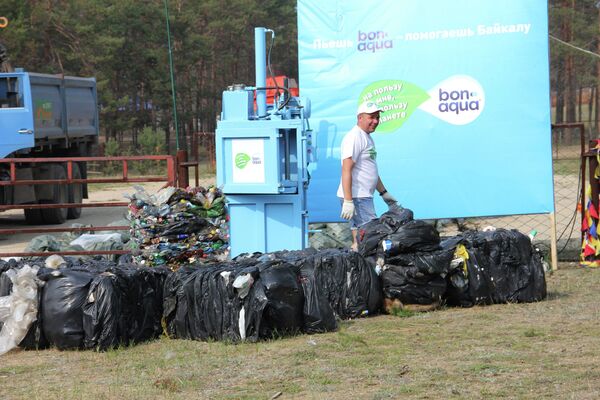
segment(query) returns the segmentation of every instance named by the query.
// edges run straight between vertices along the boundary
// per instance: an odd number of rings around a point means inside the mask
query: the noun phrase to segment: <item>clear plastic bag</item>
[[[23,268],[10,270],[5,273],[12,282],[13,286],[11,294],[0,298],[0,320],[3,324],[0,333],[0,356],[16,347],[17,347],[26,335],[32,323],[37,319],[38,307],[38,295],[37,297],[38,283],[37,274],[38,270],[37,266],[31,267],[27,264]]]

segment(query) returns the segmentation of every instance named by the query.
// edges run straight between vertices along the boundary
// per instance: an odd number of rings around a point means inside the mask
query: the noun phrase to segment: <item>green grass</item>
[[[600,338],[598,334],[600,270],[573,268],[558,271],[548,278],[550,298],[539,303],[484,306],[464,309],[447,307],[433,312],[398,315],[383,315],[342,322],[339,331],[323,334],[294,336],[254,343],[231,344],[218,342],[202,342],[162,338],[155,341],[101,353],[86,351],[15,351],[0,357],[0,391],[2,399],[255,399],[268,399],[281,392],[278,398],[339,399],[442,399],[508,398],[513,399],[597,398],[600,391],[599,347]]]

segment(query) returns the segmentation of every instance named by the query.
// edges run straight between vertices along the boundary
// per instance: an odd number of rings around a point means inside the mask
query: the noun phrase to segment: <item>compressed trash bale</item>
[[[383,288],[384,296],[389,299],[396,299],[405,304],[418,304],[427,305],[440,302],[446,290],[446,280],[439,274],[430,274],[423,272],[418,266],[404,266],[390,265],[386,264],[383,268],[382,275]]]
[[[165,267],[146,268],[135,265],[125,266],[121,265],[110,270],[119,278],[117,281],[124,296],[121,301],[122,305],[122,310],[120,326],[125,327],[121,340],[124,343],[137,343],[158,337],[162,332],[161,322],[163,311],[163,288],[165,280],[170,271]]]
[[[259,270],[255,267],[241,267],[232,262],[231,264],[214,264],[194,268],[180,268],[174,275],[181,275],[177,278],[170,278],[167,282],[166,290],[170,292],[165,298],[165,311],[172,320],[169,324],[171,333],[176,337],[203,340],[210,339],[236,341],[247,339],[253,341],[258,340],[262,315],[267,303],[266,295],[261,285],[252,285],[245,297],[241,299],[233,285],[237,276],[243,274],[252,274],[257,279]],[[173,316],[173,292],[176,293],[176,309]]]
[[[228,235],[224,196],[220,190],[214,187],[205,188],[189,188],[185,190],[169,187],[161,190],[155,195],[150,195],[140,188],[131,197],[128,216],[131,228],[131,245],[141,251],[132,258],[137,262],[149,266],[168,265],[173,271],[182,265],[199,261],[210,262],[225,260],[228,250]]]
[[[3,273],[12,281],[12,289],[10,295],[0,297],[0,321],[3,321],[3,326],[0,330],[0,356],[18,346],[21,341],[25,338],[33,322],[37,319],[38,309],[38,281],[36,277],[38,272],[38,266],[32,266],[26,265],[21,268],[12,268]]]
[[[402,253],[410,253],[419,251],[423,252],[439,250],[440,239],[438,231],[432,225],[420,220],[413,220],[407,222],[398,228],[395,232],[388,235],[381,241],[381,248],[387,257],[392,257]]]
[[[96,268],[107,270],[98,274],[91,283],[84,309],[85,348],[104,350],[121,345],[133,344],[158,337],[162,332],[161,320],[163,312],[163,288],[168,269],[159,267],[155,268],[148,268],[124,264],[120,265],[97,265]]]
[[[200,266],[184,266],[167,277],[164,287],[164,315],[168,334],[174,337],[201,340],[213,339],[234,341],[247,340],[253,341],[263,338],[296,333],[302,329],[304,295],[298,279],[298,268],[275,257],[256,254],[239,257],[230,263],[204,264]]]
[[[446,295],[448,304],[464,306],[471,306],[475,304],[486,304],[512,302],[529,302],[543,300],[546,296],[546,285],[544,271],[540,256],[531,248],[530,238],[515,230],[498,229],[490,232],[468,231],[455,240],[441,244],[446,247],[456,246],[456,252],[463,260],[463,264],[448,275],[448,290]]]
[[[5,272],[11,269],[19,269],[26,265],[38,266],[38,276],[46,274],[49,269],[39,265],[43,265],[42,259],[35,259],[21,260],[9,259],[8,261],[0,260],[0,297],[7,296],[12,292],[12,283]],[[42,288],[40,287],[37,292],[37,301],[38,307],[37,318],[31,325],[26,335],[18,346],[25,349],[43,349],[48,347],[48,343],[43,334],[41,320],[42,319],[41,312]],[[2,329],[2,322],[0,322],[0,329]]]
[[[304,307],[304,331],[310,333],[323,332],[337,329],[336,317],[343,319],[354,318],[379,312],[382,302],[382,295],[379,283],[379,279],[375,272],[358,253],[345,250],[335,250],[331,249],[319,252],[305,261],[300,268],[300,280],[302,284],[305,298]]]
[[[467,243],[473,248],[477,249],[482,263],[486,264],[492,290],[491,296],[494,303],[517,302],[529,302],[543,300],[546,296],[546,286],[544,269],[538,254],[534,252],[529,238],[516,230],[497,229],[489,232],[469,232],[465,235]]]
[[[413,220],[413,214],[411,210],[402,208],[398,208],[386,212],[378,218],[368,222],[360,227],[357,233],[358,251],[361,255],[366,256],[375,254],[380,243],[386,236],[395,232],[403,225],[408,222]]]
[[[455,306],[468,307],[475,305],[492,304],[492,284],[487,269],[487,264],[482,264],[483,256],[477,249],[468,247],[470,245],[462,234],[458,236],[442,241],[441,246],[446,249],[454,250],[455,258],[452,262],[453,266],[447,276],[448,287],[445,297],[447,304]]]
[[[60,349],[83,349],[85,335],[83,327],[83,306],[86,300],[90,284],[95,276],[91,273],[84,271],[73,271],[65,269],[61,269],[45,275],[46,283],[43,290],[41,307],[42,313],[42,327],[44,335],[50,344]]]

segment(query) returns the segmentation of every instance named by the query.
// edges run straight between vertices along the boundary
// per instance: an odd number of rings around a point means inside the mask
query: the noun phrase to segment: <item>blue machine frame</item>
[[[310,133],[308,122],[310,107],[307,99],[282,96],[268,108],[266,102],[266,67],[265,34],[271,30],[255,27],[256,61],[256,87],[232,86],[224,92],[221,119],[217,125],[216,142],[217,183],[226,195],[230,218],[230,234],[231,256],[252,252],[270,252],[283,249],[294,250],[306,248],[308,242],[308,222],[306,200],[308,181],[307,158]],[[254,91],[256,91],[256,114],[254,110]]]

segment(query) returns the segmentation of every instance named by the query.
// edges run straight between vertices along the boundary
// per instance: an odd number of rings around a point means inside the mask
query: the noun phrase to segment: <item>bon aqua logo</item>
[[[384,111],[380,117],[380,124],[377,130],[378,133],[387,133],[395,131],[401,127],[418,108],[448,123],[455,125],[463,125],[473,122],[483,111],[485,104],[485,96],[483,88],[474,78],[464,75],[456,75],[448,78],[436,85],[428,91],[410,82],[402,80],[382,80],[371,83],[361,92],[358,103],[369,101],[377,103]]]
[[[358,33],[358,39],[357,50],[363,52],[371,52],[373,53],[380,50],[389,49],[393,48],[393,40],[389,38],[389,34],[384,31],[375,31],[363,32],[359,30]]]

